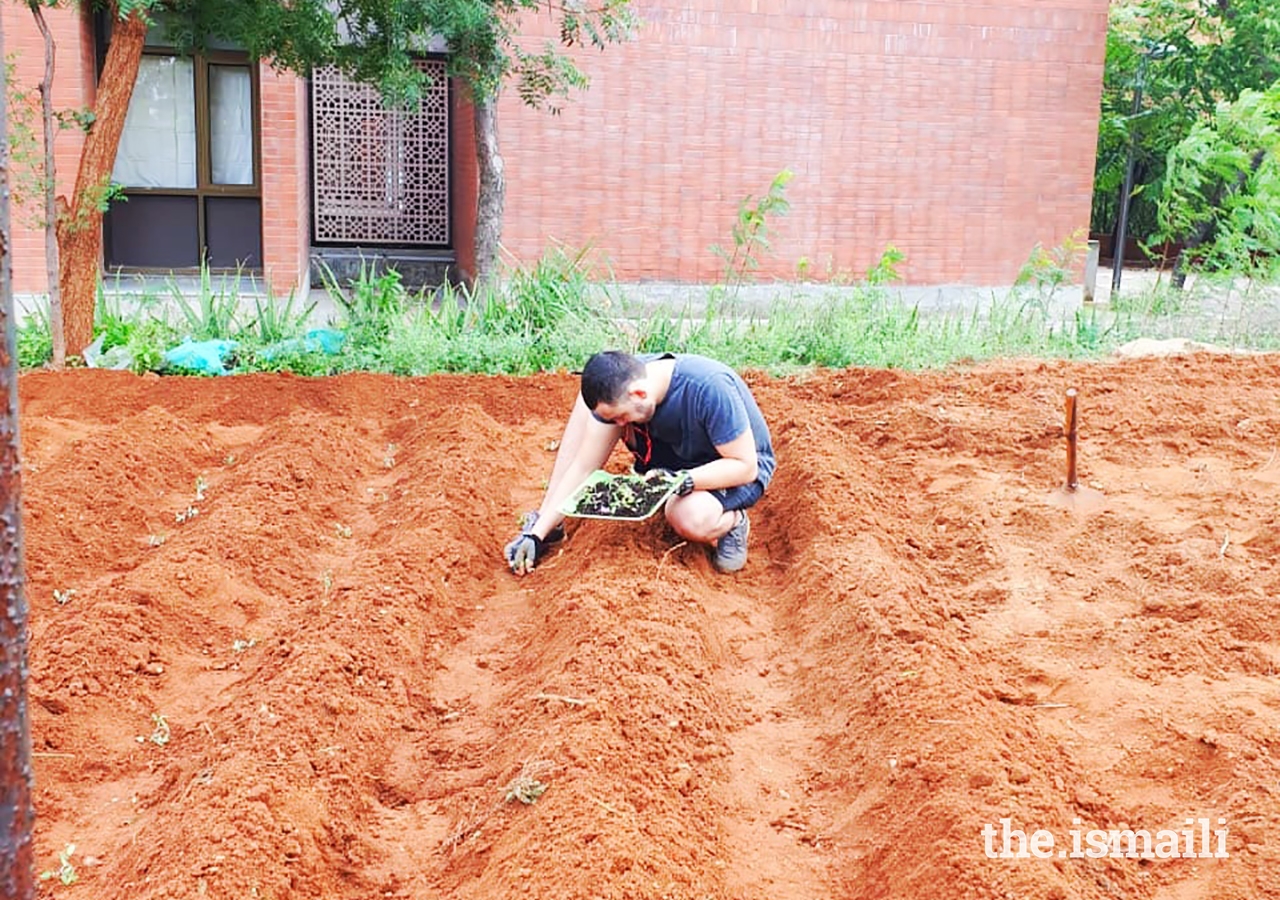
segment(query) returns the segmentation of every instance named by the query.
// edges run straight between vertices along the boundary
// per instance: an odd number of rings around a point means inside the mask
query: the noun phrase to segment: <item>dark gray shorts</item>
[[[749,508],[759,501],[763,494],[765,489],[761,481],[757,480],[750,483],[730,488],[713,490],[709,492],[718,499],[725,511],[730,511]]]

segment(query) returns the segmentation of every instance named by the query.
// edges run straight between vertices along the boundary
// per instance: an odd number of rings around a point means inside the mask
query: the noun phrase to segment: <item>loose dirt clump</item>
[[[929,374],[859,370],[750,381],[773,431],[780,466],[753,518],[751,561],[736,577],[716,573],[704,547],[682,543],[662,522],[577,521],[530,578],[511,577],[500,555],[525,509],[536,508],[577,383],[567,374],[524,379],[252,376],[161,380],[101,371],[26,374],[21,381],[39,869],[57,871],[68,844],[77,882],[42,881],[41,896],[106,900],[229,898],[896,898],[1272,898],[1280,858],[1280,568],[1280,360],[1205,356],[1088,365],[1015,361]],[[1226,831],[1227,859],[1154,859],[1061,857],[1073,829],[1177,829],[1203,817]],[[1079,389],[1080,480],[1103,495],[1097,509],[1069,511],[1049,501],[1063,479],[1062,395]],[[982,831],[1001,823],[1056,839],[1051,859],[988,859]]]

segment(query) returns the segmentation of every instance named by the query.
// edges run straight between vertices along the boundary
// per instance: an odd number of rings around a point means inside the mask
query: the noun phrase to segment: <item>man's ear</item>
[[[641,379],[633,383],[628,392],[633,399],[642,400],[647,399],[649,392],[649,388],[647,379]]]

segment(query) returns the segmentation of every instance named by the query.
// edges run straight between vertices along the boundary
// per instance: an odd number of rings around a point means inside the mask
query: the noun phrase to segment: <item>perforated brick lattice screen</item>
[[[419,65],[431,78],[416,112],[385,108],[376,87],[352,81],[333,67],[317,69],[312,77],[313,173],[315,241],[320,242],[442,247],[450,242],[448,163],[448,87],[443,61],[419,61]]]

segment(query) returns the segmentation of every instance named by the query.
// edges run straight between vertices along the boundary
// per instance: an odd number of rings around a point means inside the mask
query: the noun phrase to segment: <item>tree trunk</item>
[[[29,6],[43,38],[45,58],[44,76],[40,84],[44,143],[44,175],[42,181],[45,204],[45,244],[49,306],[49,320],[52,342],[52,363],[55,368],[62,368],[65,362],[66,349],[60,288],[59,251],[57,233],[56,167],[54,142],[56,135],[52,97],[55,68],[55,45],[43,14],[40,0],[29,0]]]
[[[29,716],[27,702],[27,610],[24,592],[19,451],[16,334],[11,277],[9,197],[8,185],[7,74],[0,66],[0,331],[4,335],[0,348],[0,557],[0,896],[17,900],[31,900],[35,896],[34,859],[32,841],[33,807]],[[3,27],[0,23],[0,60],[4,59]]]
[[[479,177],[478,203],[475,244],[476,287],[488,285],[496,280],[505,200],[504,164],[499,149],[496,118],[497,96],[491,96],[485,99],[477,99],[474,104],[474,121]]]
[[[128,19],[115,21],[93,108],[94,120],[86,136],[71,204],[59,198],[58,241],[61,249],[60,282],[65,320],[66,352],[80,356],[92,341],[97,282],[102,259],[102,216],[105,206],[105,198],[140,64],[148,24],[135,12]]]

